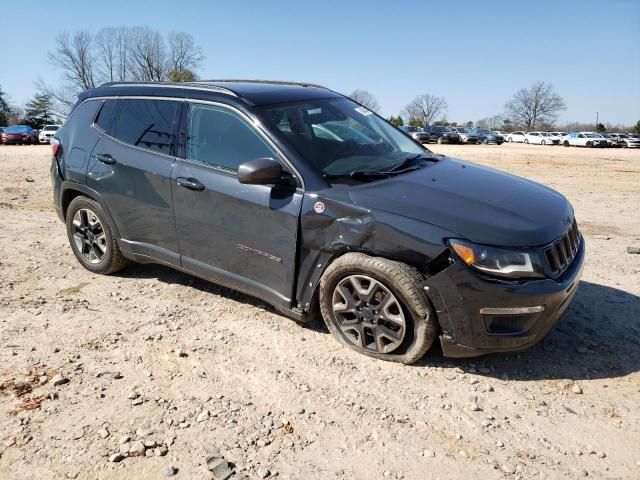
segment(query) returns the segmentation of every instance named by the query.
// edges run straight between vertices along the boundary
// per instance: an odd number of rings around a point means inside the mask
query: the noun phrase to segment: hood
[[[573,211],[568,201],[559,193],[538,183],[491,169],[445,157],[437,163],[409,173],[383,180],[361,185],[352,189],[349,194],[352,202],[367,208],[388,212],[432,224],[449,231],[456,236],[481,244],[525,247],[543,245],[562,235],[573,218]]]

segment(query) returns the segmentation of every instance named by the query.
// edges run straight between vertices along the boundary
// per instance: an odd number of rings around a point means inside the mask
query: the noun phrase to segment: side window
[[[578,138],[584,138],[586,137],[582,134],[580,134],[579,133]]]
[[[113,120],[117,105],[118,101],[116,99],[104,101],[102,106],[95,121],[96,125],[106,132],[110,132],[111,125]]]
[[[277,158],[277,155],[259,134],[243,119],[232,111],[222,108],[208,105],[192,104],[190,110],[188,123],[189,127],[187,142],[187,158],[202,162],[229,170],[236,171],[239,165],[247,161],[265,157]]]
[[[130,145],[165,154],[171,154],[173,141],[173,124],[179,102],[164,100],[150,100],[124,99],[122,103],[113,135],[119,140]]]

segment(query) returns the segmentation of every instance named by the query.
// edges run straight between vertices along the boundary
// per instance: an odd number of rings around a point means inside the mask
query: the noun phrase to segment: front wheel
[[[569,147],[570,145],[569,141],[565,140],[563,144],[565,147]]]
[[[541,143],[541,145],[546,145],[546,141],[544,140],[542,140]]]
[[[512,138],[508,138],[507,141],[509,143],[513,142],[512,141]]]
[[[67,210],[66,217],[67,232],[70,244],[75,255],[84,268],[93,272],[103,274],[110,274],[118,271],[125,267],[128,262],[121,252],[103,209],[97,202],[87,197],[79,196],[72,200]]]
[[[320,304],[322,316],[329,330],[339,342],[360,353],[379,359],[409,364],[418,361],[431,346],[437,335],[437,324],[431,307],[420,285],[424,279],[417,270],[405,264],[359,253],[347,253],[333,262],[323,274],[320,285]]]
[[[524,142],[525,144],[529,144],[529,143],[528,139],[525,139]]]
[[[439,144],[442,144],[443,142],[443,141],[442,137],[438,137],[436,141],[438,145]]]

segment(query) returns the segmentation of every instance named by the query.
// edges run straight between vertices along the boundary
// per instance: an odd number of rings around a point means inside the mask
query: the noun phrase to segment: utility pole
[[[599,112],[596,112],[596,131],[598,130],[599,118]]]

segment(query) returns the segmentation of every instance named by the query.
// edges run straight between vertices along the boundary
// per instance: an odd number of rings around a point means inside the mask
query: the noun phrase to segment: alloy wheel
[[[98,264],[103,260],[108,248],[106,236],[102,225],[96,214],[88,209],[79,209],[75,214],[73,218],[73,239],[78,252],[89,262],[93,264]]]
[[[332,299],[333,312],[338,326],[346,339],[355,346],[370,351],[378,353],[390,353],[399,347],[404,340],[406,328],[405,316],[399,300],[387,287],[374,278],[364,275],[351,275],[342,279],[335,287]]]

